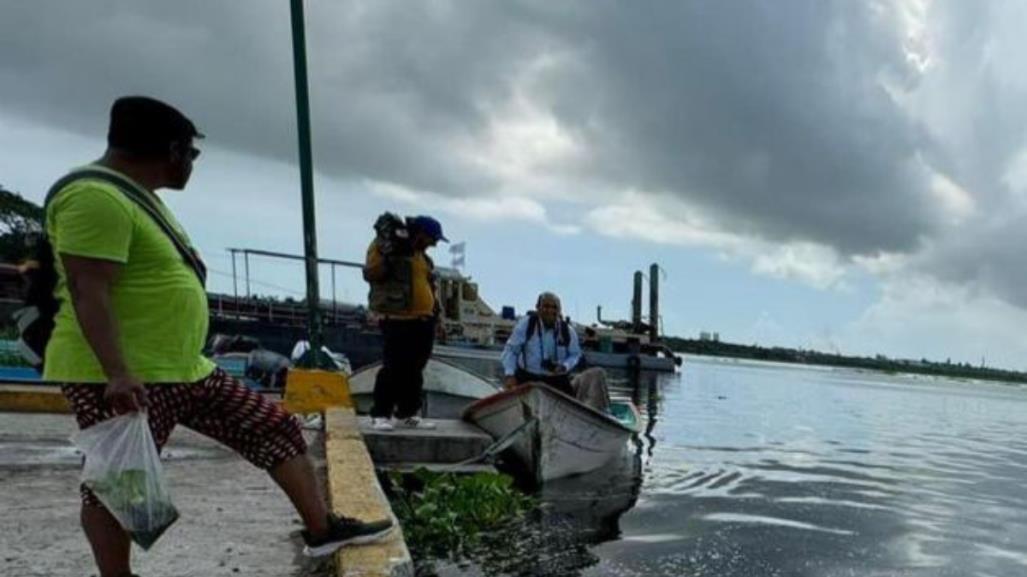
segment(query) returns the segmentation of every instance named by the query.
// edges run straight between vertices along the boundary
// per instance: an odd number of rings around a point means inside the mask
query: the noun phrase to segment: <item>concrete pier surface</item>
[[[133,568],[140,577],[208,577],[271,576],[319,577],[336,574],[332,557],[312,561],[301,554],[300,520],[285,495],[264,471],[257,469],[226,448],[183,427],[177,427],[165,451],[165,470],[181,517],[148,552],[133,546]],[[0,575],[7,577],[83,577],[97,574],[88,544],[79,524],[78,479],[81,459],[67,438],[78,429],[71,415],[0,412]],[[324,475],[323,446],[320,432],[307,432],[312,455]]]
[[[392,431],[379,431],[372,428],[370,416],[359,416],[356,425],[375,464],[381,468],[397,468],[412,467],[418,464],[433,465],[443,465],[457,463],[480,456],[493,442],[492,437],[474,425],[458,420],[436,419],[425,419],[436,428],[430,429],[406,429],[399,427]]]

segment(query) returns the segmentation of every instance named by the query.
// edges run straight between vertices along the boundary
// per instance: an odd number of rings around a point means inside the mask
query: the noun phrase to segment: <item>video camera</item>
[[[379,249],[383,255],[388,255],[401,252],[405,252],[409,249],[410,243],[410,233],[406,223],[401,218],[394,214],[387,212],[379,216],[374,225],[378,241]]]

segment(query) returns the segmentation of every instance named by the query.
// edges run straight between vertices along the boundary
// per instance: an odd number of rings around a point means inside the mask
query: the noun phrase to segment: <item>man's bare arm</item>
[[[146,405],[145,390],[141,383],[129,373],[121,350],[118,325],[114,313],[111,298],[112,287],[121,271],[122,265],[111,261],[70,255],[62,253],[61,258],[67,276],[72,303],[80,326],[87,341],[95,354],[108,381],[105,396],[118,413],[138,410]]]
[[[363,279],[368,282],[379,282],[385,280],[388,275],[388,265],[385,257],[381,253],[376,247],[369,250],[363,271]]]

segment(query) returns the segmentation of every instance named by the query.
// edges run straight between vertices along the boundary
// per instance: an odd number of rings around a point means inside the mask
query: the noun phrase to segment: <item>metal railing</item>
[[[307,322],[308,316],[307,303],[300,301],[280,301],[272,299],[249,297],[240,297],[214,293],[207,296],[212,317],[226,319],[260,321],[284,325],[303,326]],[[321,304],[322,322],[326,324],[350,324],[362,322],[364,314],[363,308],[350,305],[340,307],[337,301]]]

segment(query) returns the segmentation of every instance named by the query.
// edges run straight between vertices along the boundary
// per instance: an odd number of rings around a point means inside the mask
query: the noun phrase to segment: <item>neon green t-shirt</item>
[[[44,380],[63,382],[106,382],[106,378],[77,321],[60,257],[61,253],[116,262],[124,265],[112,289],[112,304],[119,331],[121,348],[128,370],[145,383],[176,383],[200,381],[214,370],[214,363],[201,355],[209,325],[209,311],[205,289],[167,236],[147,213],[114,186],[99,180],[82,179],[71,183],[56,194],[46,210],[46,229],[54,249],[58,281],[54,294],[60,302],[53,333],[46,350]],[[183,229],[165,205],[153,195],[169,223],[188,241]]]

